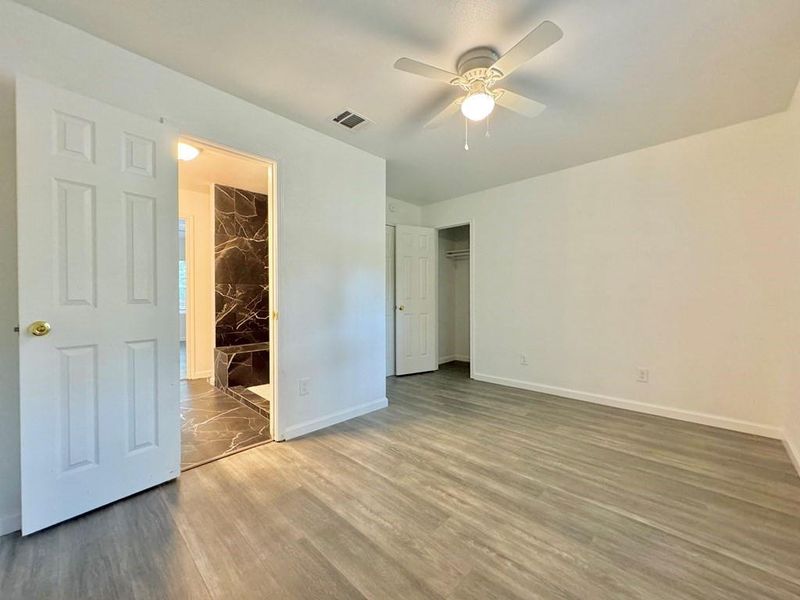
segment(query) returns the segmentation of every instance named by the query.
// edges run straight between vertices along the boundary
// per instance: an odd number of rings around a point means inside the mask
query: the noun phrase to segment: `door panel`
[[[435,276],[434,259],[436,254],[434,229],[428,228],[397,225],[396,230],[396,286],[395,293],[396,315],[396,374],[400,375],[434,370],[438,369],[435,345],[436,333],[435,329],[436,317]]]
[[[180,460],[178,373],[177,248],[177,134],[161,124],[31,79],[17,81],[17,122],[22,512],[23,534],[30,533],[178,476]],[[53,326],[48,335],[34,336],[27,327],[36,320],[48,321]]]

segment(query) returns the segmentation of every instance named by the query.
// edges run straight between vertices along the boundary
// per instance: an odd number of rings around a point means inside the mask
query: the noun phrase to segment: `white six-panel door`
[[[435,229],[402,225],[397,225],[395,240],[396,247],[395,258],[396,277],[395,282],[395,308],[396,320],[395,350],[396,375],[402,375],[439,369],[436,353],[437,323],[435,284],[436,263]]]
[[[178,476],[180,461],[178,378],[177,243],[177,135],[162,124],[34,80],[17,81],[17,126],[22,519],[23,534],[30,533]],[[52,327],[48,335],[35,336],[29,329],[35,321],[45,321]]]

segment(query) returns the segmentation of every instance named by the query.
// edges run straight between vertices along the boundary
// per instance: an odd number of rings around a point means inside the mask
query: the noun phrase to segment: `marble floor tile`
[[[181,426],[182,446],[181,469],[185,470],[266,442],[270,440],[270,423],[267,417],[231,398],[202,380],[181,381]]]
[[[270,410],[271,384],[264,384],[262,385],[248,388],[249,396],[254,403],[258,406],[260,412],[264,412],[269,415]]]

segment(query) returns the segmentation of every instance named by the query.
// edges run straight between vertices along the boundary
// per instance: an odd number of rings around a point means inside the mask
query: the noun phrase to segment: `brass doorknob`
[[[28,329],[31,334],[38,337],[47,335],[51,330],[51,326],[48,322],[44,321],[35,321],[30,325]]]

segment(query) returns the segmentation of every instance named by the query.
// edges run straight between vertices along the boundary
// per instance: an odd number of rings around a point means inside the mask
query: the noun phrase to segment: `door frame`
[[[279,412],[280,408],[278,367],[279,355],[279,320],[280,274],[279,270],[280,222],[281,215],[278,178],[279,160],[247,152],[207,138],[180,131],[177,138],[209,147],[243,158],[269,164],[268,175],[268,294],[270,313],[269,359],[270,381],[272,395],[270,407],[270,431],[273,441],[282,441],[285,437],[280,425]],[[212,249],[214,245],[214,229],[212,225],[209,232]],[[209,194],[210,208],[213,216],[214,204],[213,195]],[[210,291],[214,306],[214,285]]]
[[[182,378],[187,380],[196,378],[196,353],[194,347],[194,329],[196,325],[195,299],[196,289],[196,282],[193,271],[196,267],[195,252],[195,228],[194,215],[186,215],[181,217],[179,212],[179,220],[183,220],[185,224],[184,237],[184,253],[186,265],[186,287],[185,328],[185,354],[186,368]]]
[[[388,289],[388,283],[391,282],[391,296],[387,288],[387,301],[386,305],[387,311],[386,318],[387,324],[386,331],[387,365],[391,364],[390,372],[385,373],[387,377],[396,375],[396,350],[395,346],[396,326],[396,300],[395,293],[396,277],[395,254],[396,224],[386,224],[385,229],[386,241],[385,245],[387,253],[391,250],[392,256],[391,265],[386,260],[386,280],[385,285]],[[391,230],[391,244],[389,244],[389,230]],[[391,362],[390,364],[388,354],[391,350]],[[387,325],[390,318],[391,320],[391,326]],[[391,340],[389,338],[391,331]]]
[[[469,345],[470,351],[470,379],[474,379],[475,367],[475,305],[474,301],[475,295],[475,262],[473,258],[475,246],[475,228],[474,219],[463,221],[458,221],[432,226],[436,232],[435,241],[436,254],[437,258],[435,268],[436,287],[437,295],[436,301],[437,311],[437,326],[438,324],[438,283],[439,279],[438,264],[438,249],[439,231],[464,226],[469,226],[469,248],[470,252],[469,271],[469,327],[470,341]],[[437,360],[439,351],[438,346],[438,333],[436,339],[436,348]]]

